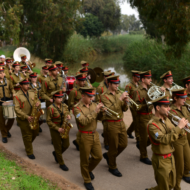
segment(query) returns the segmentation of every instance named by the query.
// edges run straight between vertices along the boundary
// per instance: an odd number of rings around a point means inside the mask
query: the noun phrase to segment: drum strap
[[[4,78],[5,84],[4,85],[0,85],[1,88],[2,86],[3,92],[3,98],[0,100],[5,101],[7,100],[5,99],[7,99],[5,95],[5,91],[4,87],[7,86],[7,82],[6,78]]]
[[[27,95],[24,93],[22,89],[21,89],[28,102],[32,109],[32,106],[29,100],[29,95],[27,91]]]
[[[53,105],[57,110],[60,114],[61,118],[61,122],[60,125],[64,124],[63,123],[63,104],[62,107],[62,111],[61,111],[56,107],[54,103],[53,104]]]

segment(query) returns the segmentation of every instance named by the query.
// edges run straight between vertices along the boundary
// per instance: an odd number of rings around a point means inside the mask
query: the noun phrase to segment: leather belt
[[[162,156],[164,160],[165,159],[168,158],[172,156],[172,153],[166,154],[158,154],[154,153],[155,155]]]
[[[62,123],[60,122],[54,122],[52,123],[58,124]]]
[[[14,87],[14,90],[20,90],[20,87]]]
[[[151,111],[150,113],[144,112],[137,112],[138,114],[143,115],[151,115],[152,113]]]
[[[104,121],[111,122],[119,122],[124,120],[122,119],[118,120],[106,120]]]
[[[83,131],[79,130],[79,132],[86,134],[93,134],[97,131]]]

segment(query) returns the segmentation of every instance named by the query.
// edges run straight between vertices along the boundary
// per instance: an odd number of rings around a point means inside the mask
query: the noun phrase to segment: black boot
[[[2,140],[3,143],[7,143],[8,142],[7,137],[3,137]]]
[[[41,127],[39,127],[39,131],[41,134],[42,131]]]
[[[88,190],[94,190],[94,186],[93,188],[92,183],[84,183],[85,188]]]
[[[109,172],[113,174],[113,175],[118,177],[122,177],[122,174],[118,171],[117,167],[116,169],[110,169],[109,167]]]
[[[60,168],[65,171],[68,171],[69,169],[65,164],[64,165],[60,165]]]
[[[104,133],[101,134],[104,139]]]
[[[134,136],[131,134],[127,134],[129,138],[134,139]]]
[[[140,150],[140,142],[138,140],[136,143],[136,147]]]
[[[93,173],[91,172],[89,172],[91,180],[94,180],[95,177]]]
[[[144,159],[140,159],[140,161],[148,165],[152,165],[152,162],[148,159],[150,158],[142,158]]]
[[[58,162],[55,151],[52,152],[52,153],[56,162],[58,163]]]
[[[8,138],[11,138],[12,134],[11,136],[10,132],[8,132],[7,135]]]
[[[106,159],[108,165],[109,167],[109,159],[107,153],[104,153],[103,155],[104,159]]]
[[[78,151],[79,151],[79,146],[77,142],[76,141],[75,139],[73,142],[73,143]]]
[[[106,150],[109,150],[109,145],[106,145],[104,146]]]
[[[35,157],[32,153],[31,155],[27,155],[29,159],[35,159]]]
[[[190,183],[190,177],[183,177],[183,180],[188,183]]]

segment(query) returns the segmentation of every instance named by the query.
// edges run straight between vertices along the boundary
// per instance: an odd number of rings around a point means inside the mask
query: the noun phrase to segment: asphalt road
[[[120,178],[114,176],[108,172],[108,167],[105,160],[103,159],[94,171],[95,178],[92,183],[95,189],[98,190],[144,190],[148,188],[156,186],[156,183],[154,178],[154,174],[152,166],[145,165],[139,161],[139,150],[136,148],[134,139],[128,139],[128,146],[117,159],[117,163],[119,171],[124,175]],[[69,171],[67,172],[62,171],[57,163],[56,164],[52,155],[53,147],[51,144],[50,134],[49,129],[46,123],[41,126],[43,131],[35,140],[33,144],[34,154],[37,158],[33,161],[37,166],[42,166],[47,169],[53,172],[62,176],[69,181],[77,185],[83,189],[83,179],[80,172],[80,164],[79,153],[76,149],[72,142],[75,138],[76,132],[77,134],[77,129],[74,118],[72,118],[71,123],[75,126],[70,132],[70,147],[63,155],[66,164],[69,168]],[[3,144],[3,146],[13,153],[25,159],[28,159],[25,152],[20,129],[15,122],[10,132],[11,132],[12,136],[9,140],[7,144]],[[99,121],[97,129],[100,135],[100,139],[102,146],[102,153],[106,152],[103,146],[103,139],[101,135],[102,131],[102,125]],[[131,122],[131,116],[130,111],[126,111],[124,119],[125,123],[129,126]],[[182,181],[181,186],[183,190],[190,190],[190,185]],[[149,158],[151,158],[152,153],[150,145],[148,151]]]

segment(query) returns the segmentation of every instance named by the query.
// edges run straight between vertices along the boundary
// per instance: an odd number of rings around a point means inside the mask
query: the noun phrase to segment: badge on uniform
[[[159,132],[155,133],[155,138],[157,139],[159,135],[158,133]]]
[[[80,113],[76,115],[76,118],[79,118],[81,114]]]
[[[100,93],[95,93],[98,94]]]

